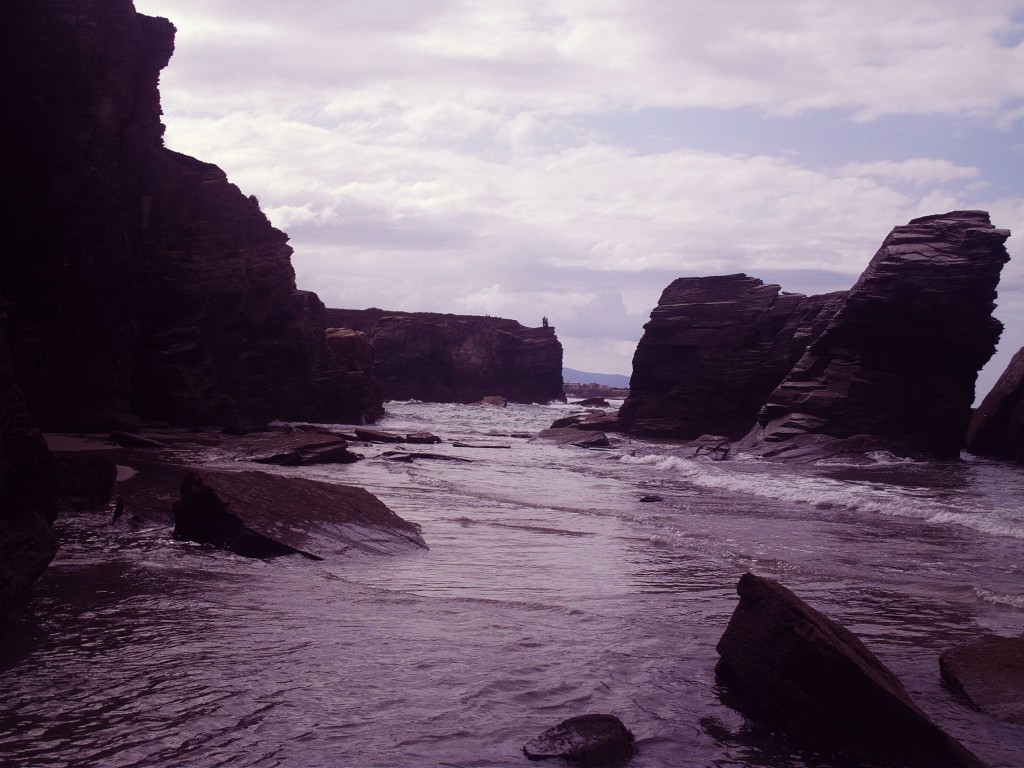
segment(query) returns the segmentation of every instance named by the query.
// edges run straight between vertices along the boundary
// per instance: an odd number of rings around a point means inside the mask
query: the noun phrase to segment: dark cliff
[[[1006,369],[972,416],[968,433],[968,450],[975,453],[1024,463],[1024,347],[1013,356]]]
[[[444,314],[391,312],[377,309],[359,310],[327,309],[328,326],[351,329],[366,334],[374,350],[374,368],[385,398],[399,400],[414,399],[436,402],[472,402],[491,395],[500,395],[513,402],[537,402],[564,401],[561,376],[562,350],[553,328],[527,328],[515,321],[501,318]]]
[[[174,29],[169,21],[137,15],[130,0],[96,3],[85,0],[13,0],[0,5],[0,94],[7,117],[0,125],[0,178],[0,290],[11,305],[8,332],[16,377],[38,424],[49,429],[96,429],[145,418],[189,424],[279,418],[358,422],[380,411],[370,376],[327,348],[323,305],[314,294],[296,290],[287,237],[269,224],[254,198],[244,196],[218,168],[164,148],[157,81],[173,50]]]
[[[618,414],[624,430],[689,440],[707,433],[739,439],[755,424],[760,407],[836,312],[844,293],[809,297],[781,292],[778,285],[765,285],[761,280],[741,274],[726,276],[681,278],[666,287],[635,351],[629,396]]]
[[[752,444],[800,444],[810,437],[842,440],[867,436],[875,445],[902,454],[919,453],[942,457],[956,457],[965,444],[977,373],[993,354],[1003,326],[992,315],[1000,273],[1008,257],[1004,244],[1010,232],[992,227],[987,212],[959,211],[916,219],[890,233],[823,333],[812,344],[781,385],[771,394],[759,416],[759,426],[751,436]]]

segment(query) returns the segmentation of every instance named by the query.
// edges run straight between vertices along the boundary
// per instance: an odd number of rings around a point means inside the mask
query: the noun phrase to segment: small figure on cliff
[[[548,319],[545,315],[542,319],[542,325],[545,329],[549,327],[549,323]]]

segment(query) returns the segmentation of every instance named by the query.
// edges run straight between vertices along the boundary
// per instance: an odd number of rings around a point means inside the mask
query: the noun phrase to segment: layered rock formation
[[[359,422],[380,408],[379,396],[367,389],[367,373],[331,352],[324,335],[324,307],[314,294],[296,290],[287,237],[269,224],[254,198],[244,196],[217,167],[163,148],[158,76],[172,54],[174,29],[169,21],[137,15],[130,0],[11,1],[0,5],[0,82],[7,119],[0,121],[0,176],[5,180],[0,195],[0,290],[11,305],[8,329],[17,379],[39,424],[45,428],[94,429],[145,418],[194,423],[281,418]]]
[[[968,450],[978,454],[1024,462],[1024,347],[1013,356],[1003,373],[972,416],[968,432]]]
[[[0,621],[5,620],[25,602],[30,587],[49,563],[57,549],[56,537],[51,526],[56,514],[55,495],[57,482],[54,460],[39,431],[34,426],[25,408],[24,399],[14,382],[9,352],[0,332]]]
[[[681,278],[666,287],[635,351],[629,396],[618,414],[624,430],[689,440],[707,433],[739,439],[751,429],[761,406],[836,312],[844,294],[838,293],[812,297],[780,292],[779,285],[765,285],[761,280],[741,274],[727,276]]]
[[[986,212],[960,211],[915,219],[891,232],[834,317],[763,406],[751,442],[755,445],[780,444],[801,450],[807,441],[853,439],[857,444],[907,454],[917,453],[955,458],[965,445],[977,373],[993,354],[1003,326],[992,315],[1000,273],[1009,257],[1003,244],[1010,232],[993,227]]]
[[[716,671],[745,697],[753,715],[783,729],[811,747],[842,755],[854,766],[867,762],[926,768],[945,766],[982,766],[981,762],[958,742],[939,728],[915,705],[898,679],[851,632],[811,607],[778,583],[749,573],[742,576],[736,589],[741,599],[717,647],[722,658]]]
[[[377,309],[359,310],[328,309],[327,319],[329,326],[362,332],[369,338],[374,354],[374,369],[386,399],[470,403],[491,395],[500,395],[513,402],[535,402],[564,401],[561,376],[562,348],[552,328],[527,328],[515,321],[501,318],[444,314],[390,312]]]

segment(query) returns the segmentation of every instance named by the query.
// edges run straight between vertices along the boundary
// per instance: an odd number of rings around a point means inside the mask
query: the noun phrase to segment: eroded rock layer
[[[843,299],[842,292],[809,297],[781,292],[779,287],[742,274],[725,276],[681,278],[669,285],[661,296],[635,352],[629,396],[618,414],[623,425],[630,432],[688,439],[709,433],[738,439],[750,430],[764,401],[802,355],[808,344],[822,332]]]
[[[231,419],[302,418],[324,421],[360,421],[381,404],[361,388],[366,377],[328,350],[323,306],[314,294],[296,290],[287,237],[268,223],[254,198],[243,195],[217,167],[164,148],[157,78],[173,52],[174,28],[169,21],[137,14],[130,0],[49,0],[13,0],[0,5],[0,80],[7,119],[0,121],[0,178],[0,289],[10,306],[8,328],[16,374],[32,414],[44,428],[99,429],[141,417],[184,423],[214,423]]]
[[[959,211],[916,219],[892,230],[829,324],[770,397],[761,411],[754,444],[800,442],[806,436],[843,440],[868,435],[875,445],[903,454],[918,453],[954,458],[965,445],[977,373],[993,354],[1003,326],[992,315],[1000,271],[1009,257],[1003,244],[1010,232],[991,225],[987,212]]]
[[[974,453],[1018,461],[1024,464],[1024,347],[1013,356],[1006,369],[972,416],[968,434],[968,449]]]
[[[528,328],[511,319],[446,314],[393,312],[376,309],[359,310],[327,309],[327,325],[365,333],[373,347],[375,376],[379,379],[384,398],[399,400],[415,399],[434,402],[474,402],[491,395],[499,395],[513,402],[537,402],[564,401],[561,373],[562,349],[553,328]]]

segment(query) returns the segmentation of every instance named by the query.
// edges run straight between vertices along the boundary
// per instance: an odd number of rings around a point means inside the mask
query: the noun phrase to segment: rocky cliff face
[[[781,292],[778,285],[765,285],[760,279],[739,275],[677,279],[664,290],[635,352],[629,396],[619,413],[623,427],[631,432],[687,439],[710,433],[739,439],[751,429],[764,402],[836,312],[844,293],[809,297]]]
[[[968,432],[968,450],[978,454],[1024,462],[1024,347],[1014,355],[1003,373],[972,416]]]
[[[44,428],[101,428],[142,417],[182,423],[222,422],[230,419],[301,418],[323,421],[360,421],[381,404],[363,390],[348,361],[338,360],[326,345],[323,306],[315,295],[296,290],[287,237],[269,224],[254,198],[244,196],[217,167],[167,150],[163,145],[157,78],[172,54],[174,29],[169,21],[137,15],[130,1],[12,0],[0,6],[0,83],[6,118],[1,124],[0,178],[0,289],[11,307],[8,328],[16,375],[34,417]]]
[[[986,212],[959,211],[916,219],[892,231],[823,333],[812,342],[799,362],[767,400],[752,438],[753,445],[778,444],[798,446],[809,437],[843,440],[867,435],[880,446],[902,454],[918,453],[955,458],[964,446],[977,373],[993,354],[1003,326],[992,316],[1000,272],[1008,257],[1004,244],[1010,232],[993,227]]]
[[[437,402],[473,402],[490,395],[501,395],[513,402],[535,402],[564,401],[561,375],[562,349],[552,328],[526,328],[515,321],[501,318],[443,314],[389,312],[377,309],[359,310],[327,309],[328,325],[365,333],[373,347],[375,372],[386,399],[414,399]]]

